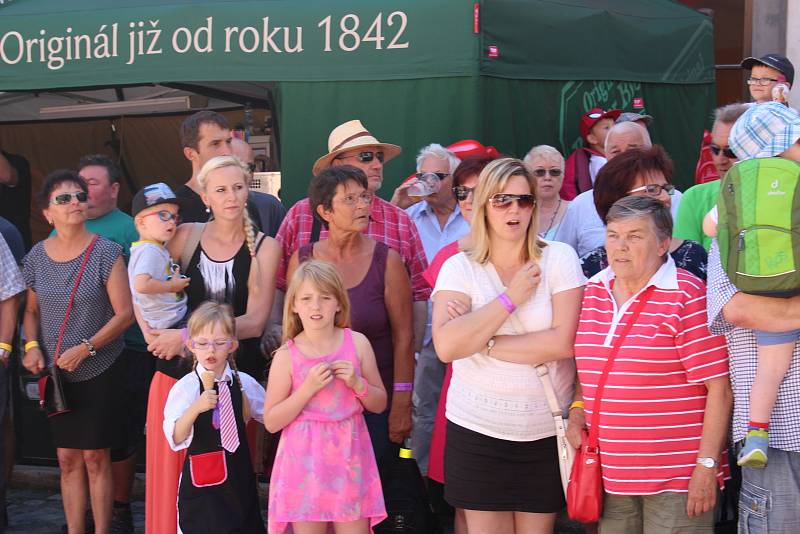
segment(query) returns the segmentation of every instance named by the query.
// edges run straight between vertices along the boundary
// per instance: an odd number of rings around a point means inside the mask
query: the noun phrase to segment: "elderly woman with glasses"
[[[557,149],[547,145],[539,145],[532,148],[525,157],[524,161],[537,180],[537,206],[539,214],[539,236],[547,240],[553,240],[566,213],[570,202],[562,199],[560,193],[563,183],[565,162],[563,157]]]
[[[568,245],[539,239],[535,178],[521,160],[505,158],[491,162],[481,173],[474,194],[471,232],[459,253],[444,262],[433,293],[433,335],[438,356],[446,363],[453,362],[453,372],[446,402],[447,434],[445,448],[445,499],[456,508],[464,509],[469,532],[506,534],[552,532],[556,514],[565,506],[553,421],[542,383],[534,366],[546,363],[558,402],[564,410],[570,402],[574,383],[573,345],[584,281],[576,254]]]
[[[87,183],[74,171],[60,170],[47,176],[37,200],[46,220],[55,228],[55,234],[34,246],[23,261],[23,272],[28,288],[24,320],[25,348],[24,367],[34,374],[56,365],[61,375],[69,412],[48,417],[61,471],[61,494],[69,532],[84,532],[87,497],[90,501],[96,533],[108,533],[111,525],[113,494],[110,449],[119,445],[120,432],[117,408],[123,379],[119,357],[123,349],[122,334],[134,319],[126,269],[119,245],[89,232],[86,228],[88,191]]]
[[[593,191],[596,210],[601,220],[605,221],[609,209],[618,200],[628,195],[645,196],[656,199],[670,209],[675,188],[672,184],[673,164],[663,147],[656,145],[646,149],[631,149],[613,158],[598,173]],[[707,252],[701,244],[694,241],[672,238],[669,247],[669,252],[678,267],[685,269],[703,280],[706,278]],[[609,266],[606,247],[599,247],[580,257],[585,276],[591,277]]]
[[[380,462],[390,448],[390,442],[400,443],[410,435],[412,424],[411,390],[414,373],[414,360],[412,318],[412,294],[410,278],[400,255],[385,244],[367,237],[364,233],[368,225],[372,198],[365,173],[356,166],[344,165],[329,167],[321,171],[313,178],[309,187],[309,200],[312,213],[321,220],[328,232],[326,238],[303,246],[290,257],[286,279],[290,279],[299,264],[312,258],[329,262],[335,266],[347,290],[351,303],[351,327],[368,338],[375,353],[380,375],[389,397],[389,409],[379,414],[364,413],[376,458]]]
[[[725,337],[711,335],[707,327],[706,288],[702,280],[678,266],[671,255],[672,219],[668,206],[651,196],[627,196],[612,204],[606,215],[606,248],[609,266],[590,279],[586,286],[574,349],[580,385],[570,416],[568,433],[587,426],[597,428],[605,499],[599,526],[602,534],[634,534],[646,532],[713,533],[715,501],[723,478],[724,455],[732,406]],[[581,440],[571,440],[576,447]]]

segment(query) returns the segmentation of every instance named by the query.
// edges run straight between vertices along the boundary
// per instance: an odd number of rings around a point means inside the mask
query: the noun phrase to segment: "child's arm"
[[[213,389],[205,392],[196,397],[198,390],[196,377],[193,372],[189,381],[179,381],[170,391],[164,410],[164,416],[163,429],[171,448],[176,451],[188,447],[191,441],[193,425],[199,414],[214,408],[217,402],[217,393]]]
[[[182,278],[176,275],[172,279],[164,281],[158,280],[147,274],[137,274],[134,279],[134,288],[137,293],[146,294],[177,293],[184,290],[190,283],[190,278]]]
[[[270,370],[264,405],[264,425],[269,432],[276,433],[293,421],[302,411],[305,406],[315,394],[333,380],[333,375],[327,363],[321,363],[311,368],[303,384],[293,393],[291,392],[292,378],[291,358],[288,348],[284,346],[276,351]]]
[[[703,230],[704,234],[708,236],[713,238],[717,236],[717,224],[718,218],[716,205],[712,210],[707,213],[703,220]]]
[[[263,416],[264,410],[265,388],[251,376],[242,372],[238,372],[242,385],[244,400],[248,403],[250,410],[249,409],[250,418],[262,424],[264,420]]]
[[[351,363],[346,361],[336,361],[331,364],[335,377],[343,380],[347,386],[353,389],[365,409],[373,413],[382,413],[387,407],[387,394],[380,377],[372,346],[365,336],[357,332],[352,332],[354,342],[360,362],[361,376],[356,373]]]

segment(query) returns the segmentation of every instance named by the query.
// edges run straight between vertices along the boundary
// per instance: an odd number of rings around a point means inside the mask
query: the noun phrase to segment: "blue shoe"
[[[737,464],[742,467],[762,469],[767,465],[768,458],[767,453],[769,440],[767,431],[763,430],[751,430],[747,433],[744,446],[738,455]]]

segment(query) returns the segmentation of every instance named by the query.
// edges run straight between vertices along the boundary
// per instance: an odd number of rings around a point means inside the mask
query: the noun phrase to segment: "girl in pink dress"
[[[334,267],[326,262],[312,260],[299,265],[287,289],[283,326],[284,345],[276,351],[270,370],[264,409],[264,424],[270,432],[282,431],[269,487],[268,533],[280,534],[290,527],[294,534],[324,534],[333,522],[337,534],[365,534],[386,517],[381,485],[368,431],[362,413],[364,409],[376,414],[385,410],[387,399],[370,343],[363,335],[349,330],[349,302],[347,293]]]

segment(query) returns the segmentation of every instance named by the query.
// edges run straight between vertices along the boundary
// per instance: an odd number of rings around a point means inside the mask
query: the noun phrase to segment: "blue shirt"
[[[405,210],[416,226],[420,236],[428,263],[432,261],[439,250],[469,233],[471,227],[463,217],[457,204],[445,223],[444,228],[440,225],[438,217],[429,206],[427,201],[421,201],[411,206]]]

